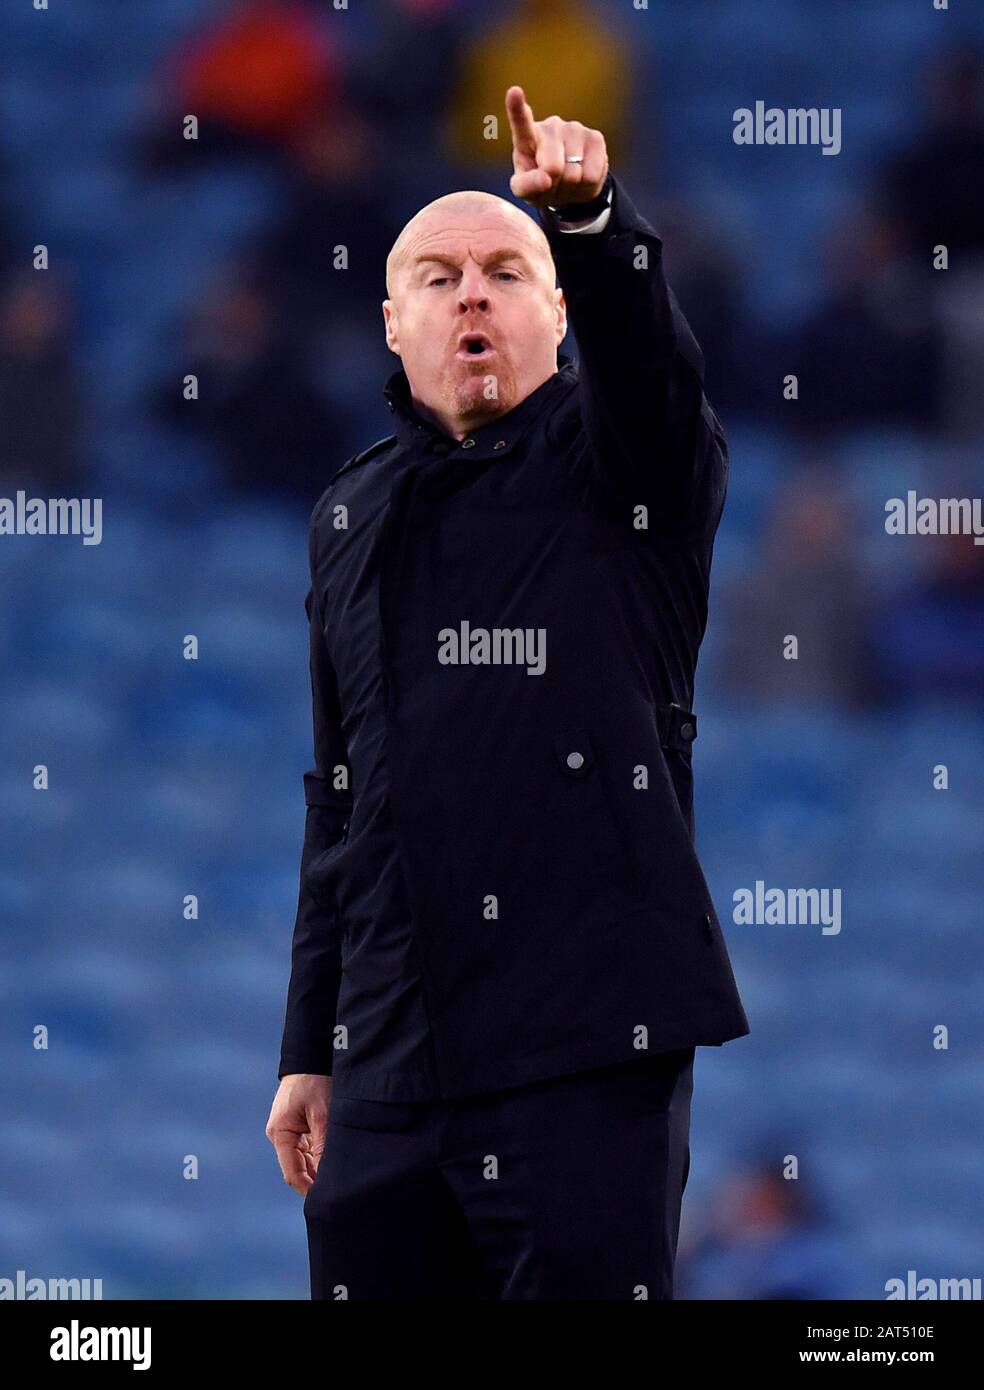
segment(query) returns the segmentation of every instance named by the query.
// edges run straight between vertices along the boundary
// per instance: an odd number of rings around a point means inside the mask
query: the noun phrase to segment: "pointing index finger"
[[[506,93],[506,108],[512,132],[514,148],[531,155],[536,151],[536,135],[532,109],[526,100],[522,86],[511,86]]]

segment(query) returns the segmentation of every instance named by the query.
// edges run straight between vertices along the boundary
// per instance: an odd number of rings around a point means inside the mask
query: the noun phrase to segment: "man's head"
[[[566,332],[566,309],[547,240],[541,228],[515,205],[485,192],[465,191],[446,195],[425,206],[408,222],[392,247],[386,266],[387,299],[382,302],[388,346],[401,357],[416,406],[456,438],[515,407],[557,370],[556,351]]]

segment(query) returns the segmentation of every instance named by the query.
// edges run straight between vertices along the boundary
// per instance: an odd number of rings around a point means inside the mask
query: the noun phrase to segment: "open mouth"
[[[482,360],[494,354],[495,350],[486,336],[480,333],[466,333],[460,338],[456,355],[460,358],[466,358],[472,360]]]

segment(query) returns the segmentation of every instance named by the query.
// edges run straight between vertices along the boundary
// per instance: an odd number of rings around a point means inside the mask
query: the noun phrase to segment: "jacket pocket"
[[[348,821],[341,828],[340,834],[335,818],[318,805],[308,807],[307,815],[314,823],[310,831],[311,853],[305,864],[304,875],[305,885],[323,905],[334,907],[332,890],[334,881],[333,872],[339,858],[348,845]],[[320,848],[333,835],[337,837],[324,848]]]
[[[604,751],[585,724],[566,725],[554,733],[551,739],[556,790],[553,796],[555,863],[560,870],[555,888],[558,899],[577,904],[592,918],[616,918],[639,908],[642,883],[627,828],[614,806],[613,769],[605,763]]]

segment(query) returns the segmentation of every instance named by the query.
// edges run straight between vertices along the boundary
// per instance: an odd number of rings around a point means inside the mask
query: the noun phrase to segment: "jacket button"
[[[460,448],[464,449],[474,447],[476,441],[472,438],[468,438],[461,442]]]
[[[579,769],[584,763],[584,757],[580,752],[574,751],[567,755],[566,761],[568,766],[573,769]]]
[[[499,450],[506,447],[506,440],[498,440],[493,446],[495,450]]]
[[[680,735],[683,739],[688,741],[692,739],[694,734],[693,725],[689,722],[685,722],[680,727]]]

